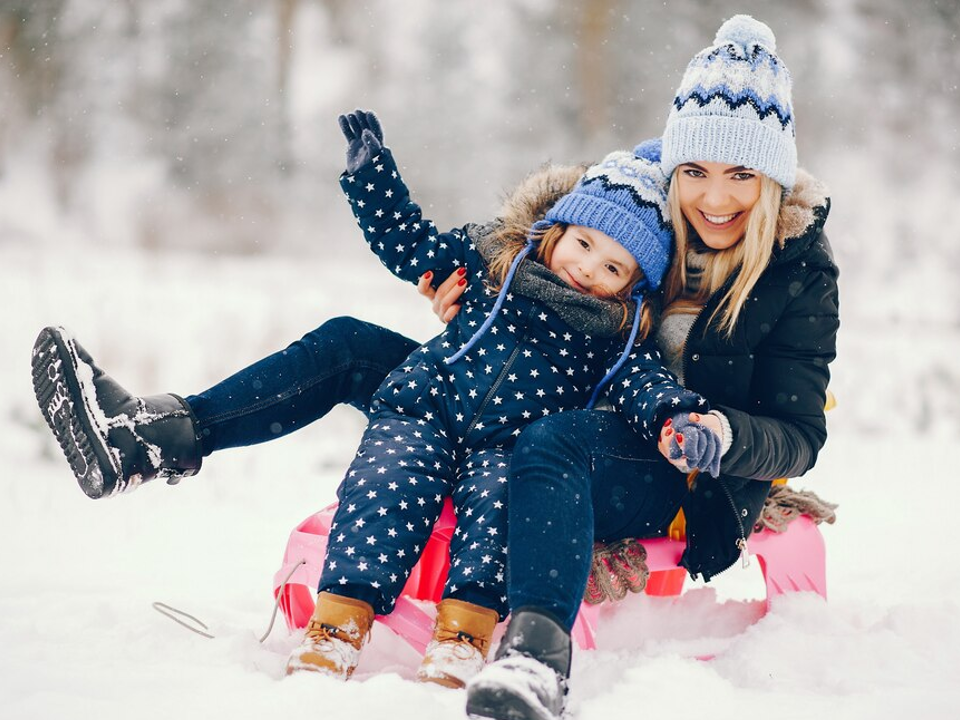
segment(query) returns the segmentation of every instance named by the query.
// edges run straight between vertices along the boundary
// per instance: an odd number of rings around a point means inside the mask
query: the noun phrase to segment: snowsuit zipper
[[[534,309],[532,305],[524,318],[524,332],[522,336],[511,353],[499,374],[484,397],[478,409],[467,428],[464,434],[464,439],[468,438],[470,434],[480,420],[488,404],[497,391],[512,367],[516,359],[524,345],[529,335],[530,329],[529,321]]]

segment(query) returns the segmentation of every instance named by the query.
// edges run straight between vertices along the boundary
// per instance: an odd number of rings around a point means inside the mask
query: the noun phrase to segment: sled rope
[[[194,633],[209,639],[215,639],[214,635],[205,631],[209,629],[201,620],[186,612],[161,602],[157,601],[152,603],[152,607],[158,612]],[[280,603],[285,588],[295,571],[302,565],[307,565],[306,559],[301,559],[290,571],[281,583],[274,605],[268,627],[258,640],[262,645],[269,636],[274,626]],[[201,628],[202,630],[185,622],[182,618],[187,618]]]

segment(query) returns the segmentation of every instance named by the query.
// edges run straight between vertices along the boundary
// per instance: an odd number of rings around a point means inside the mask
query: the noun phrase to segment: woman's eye
[[[745,181],[753,179],[756,176],[752,173],[748,172],[740,172],[733,175],[734,179],[740,181]]]
[[[683,171],[685,175],[689,177],[698,178],[704,177],[703,172],[692,168],[688,168]]]
[[[581,246],[585,249],[589,248],[589,246],[587,242],[581,238],[578,238],[578,241]]]
[[[619,270],[616,266],[609,264],[606,267],[609,272],[614,275],[619,275]]]

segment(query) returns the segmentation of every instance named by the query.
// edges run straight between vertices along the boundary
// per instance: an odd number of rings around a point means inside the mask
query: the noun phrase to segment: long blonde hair
[[[514,259],[526,245],[514,241],[504,243],[505,250],[499,253],[489,264],[489,283],[495,293],[500,291]],[[531,237],[537,243],[535,259],[544,265],[549,265],[556,245],[569,225],[563,223],[555,223],[545,230],[532,232]],[[630,321],[630,309],[627,303],[633,286],[643,278],[642,269],[637,268],[623,290],[610,298],[620,304],[623,314],[619,330],[624,330]],[[637,337],[638,342],[646,338],[653,326],[653,312],[645,298],[642,303],[640,324]]]
[[[672,176],[668,193],[668,204],[674,224],[676,255],[664,282],[664,315],[675,313],[695,313],[700,311],[710,296],[721,288],[733,274],[738,273],[710,318],[710,323],[719,315],[719,328],[729,339],[750,292],[767,266],[773,252],[782,197],[782,187],[775,181],[760,173],[760,195],[750,213],[743,239],[728,248],[709,252],[698,290],[694,295],[686,294],[687,276],[686,260],[689,244],[690,227],[681,210],[677,180],[680,169],[676,168]]]

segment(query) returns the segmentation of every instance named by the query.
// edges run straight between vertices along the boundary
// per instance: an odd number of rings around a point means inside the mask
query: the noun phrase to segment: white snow
[[[79,490],[34,404],[29,376],[30,348],[43,324],[64,324],[108,371],[138,393],[195,392],[337,314],[354,313],[423,339],[439,327],[413,289],[387,277],[357,236],[338,262],[318,263],[280,257],[221,258],[209,255],[153,255],[64,244],[59,254],[18,242],[0,244],[0,371],[4,380],[0,427],[3,502],[0,506],[0,706],[4,719],[209,717],[242,720],[291,713],[332,718],[380,717],[401,720],[463,718],[463,692],[414,683],[418,655],[387,630],[377,629],[353,680],[344,684],[315,674],[285,678],[283,665],[298,640],[280,624],[262,646],[256,641],[270,620],[272,578],[293,525],[330,502],[364,425],[360,414],[347,408],[294,435],[265,445],[213,455],[198,476],[171,487],[156,481],[129,495],[92,502]],[[676,601],[633,595],[601,614],[598,651],[576,653],[569,705],[582,720],[615,716],[742,718],[744,714],[835,718],[956,717],[960,660],[960,568],[950,554],[960,494],[951,466],[956,426],[932,422],[922,447],[872,408],[895,414],[898,401],[890,391],[917,363],[922,330],[875,344],[869,324],[843,327],[841,357],[833,370],[840,405],[829,417],[831,437],[816,469],[796,483],[840,504],[836,526],[825,526],[830,602],[809,595],[780,599],[761,620],[759,568],[733,569],[708,586],[694,585]],[[174,624],[150,608],[158,599],[207,622],[216,639],[205,639]],[[942,342],[919,354],[921,364],[957,357],[957,337],[941,333]]]

